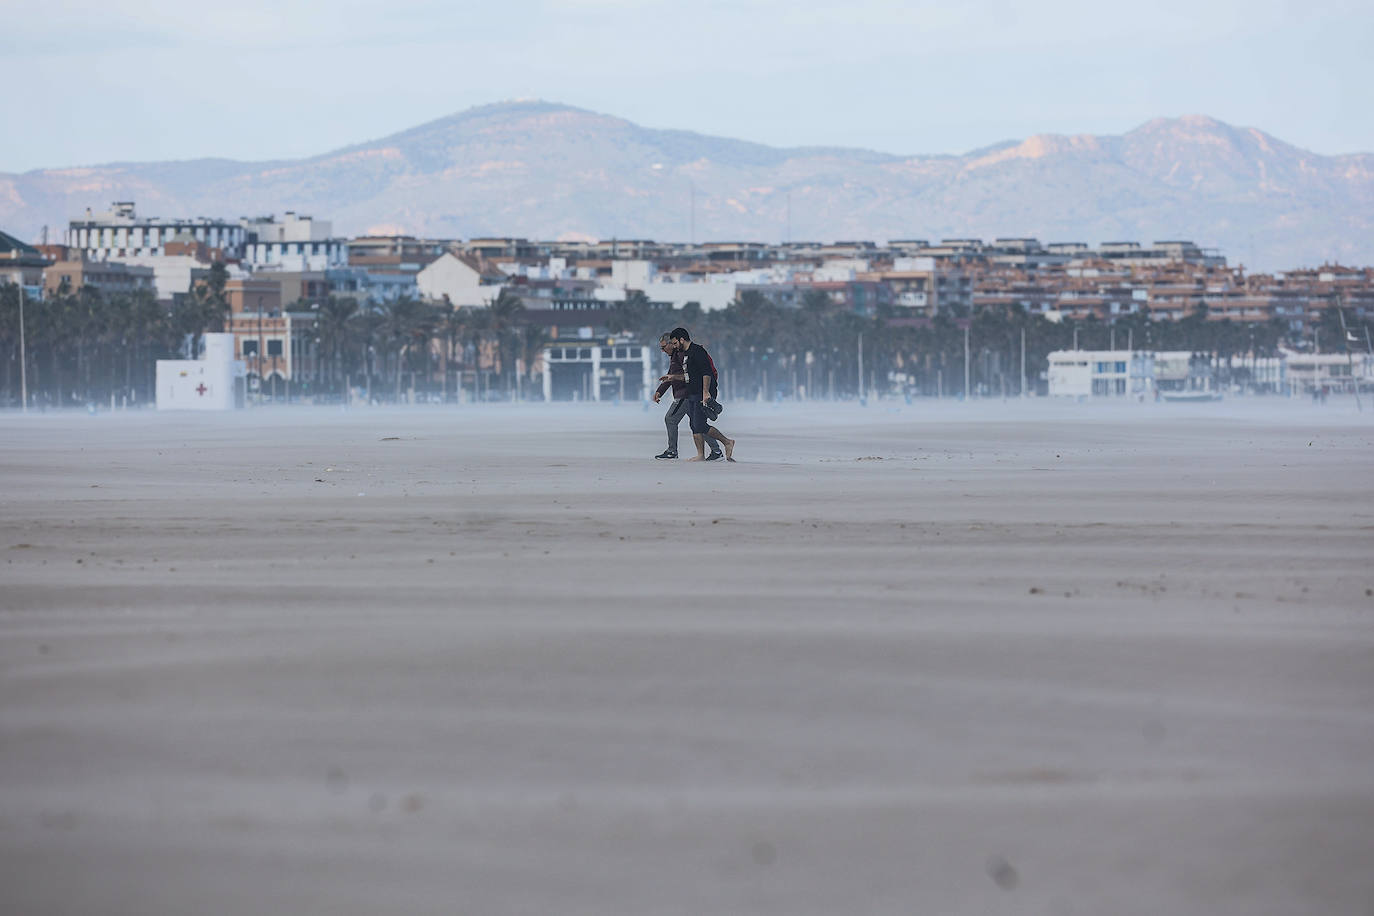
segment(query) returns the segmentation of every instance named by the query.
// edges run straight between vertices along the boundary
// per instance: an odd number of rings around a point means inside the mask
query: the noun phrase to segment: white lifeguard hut
[[[246,369],[244,361],[234,360],[234,335],[229,333],[208,333],[203,336],[203,356],[196,360],[158,360],[156,366],[156,405],[159,410],[227,410],[244,407],[246,396]]]

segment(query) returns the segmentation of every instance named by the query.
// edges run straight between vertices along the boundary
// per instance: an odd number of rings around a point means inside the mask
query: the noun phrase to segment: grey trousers
[[[672,401],[664,418],[668,437],[668,449],[674,453],[678,453],[678,431],[680,423],[687,415],[687,398],[679,398]],[[707,443],[712,454],[720,453],[720,447],[716,440],[708,438]]]

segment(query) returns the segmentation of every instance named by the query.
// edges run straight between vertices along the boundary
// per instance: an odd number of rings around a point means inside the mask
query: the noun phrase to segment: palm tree
[[[503,381],[503,386],[509,394],[510,386],[505,381],[507,370],[514,374],[514,357],[518,348],[515,344],[515,331],[523,322],[525,308],[521,297],[504,288],[487,309],[487,330],[497,349],[498,367],[498,375]]]
[[[394,381],[394,399],[399,403],[403,372],[406,367],[408,355],[413,372],[417,361],[415,357],[419,343],[429,339],[429,308],[425,303],[409,298],[402,298],[386,304],[379,311],[380,322],[378,328],[385,355],[389,355]]]
[[[520,330],[518,337],[518,359],[523,365],[524,377],[533,382],[536,366],[539,362],[545,346],[552,341],[544,327],[528,325]]]
[[[359,313],[359,306],[355,299],[330,296],[321,303],[316,311],[315,325],[319,340],[319,347],[327,388],[334,390],[341,375],[342,355],[356,331],[356,318]]]
[[[193,358],[199,351],[199,338],[207,331],[222,331],[230,310],[230,306],[225,290],[228,278],[227,267],[221,262],[216,262],[211,266],[208,276],[201,282],[193,285],[190,294],[194,319],[192,323],[191,353]]]

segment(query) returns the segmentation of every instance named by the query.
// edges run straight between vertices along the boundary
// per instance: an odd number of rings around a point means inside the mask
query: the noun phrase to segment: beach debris
[[[989,876],[999,888],[1010,891],[1015,888],[1019,881],[1019,875],[1016,869],[1001,856],[992,856],[987,863],[987,872]]]

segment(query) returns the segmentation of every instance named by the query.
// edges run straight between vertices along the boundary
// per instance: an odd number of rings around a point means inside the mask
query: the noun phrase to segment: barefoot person
[[[669,334],[665,333],[660,337],[659,344],[662,351],[670,357],[668,374],[660,377],[660,384],[653,396],[654,403],[658,403],[665,392],[671,387],[673,399],[664,419],[667,430],[668,446],[664,452],[655,456],[656,459],[678,459],[678,436],[680,423],[687,415],[687,388],[683,371],[682,353],[676,347]],[[717,440],[707,437],[711,451],[706,460],[717,460],[724,457]]]
[[[697,451],[696,461],[705,460],[705,443],[708,437],[721,442],[727,461],[733,462],[733,450],[735,442],[710,425],[704,404],[711,396],[714,373],[713,364],[705,348],[691,341],[689,332],[684,328],[679,327],[670,332],[670,338],[676,348],[682,352],[689,421]]]

